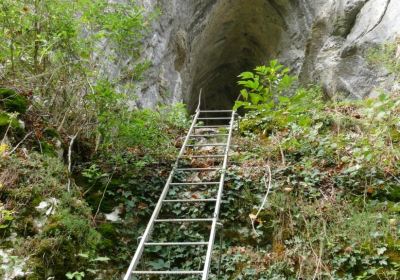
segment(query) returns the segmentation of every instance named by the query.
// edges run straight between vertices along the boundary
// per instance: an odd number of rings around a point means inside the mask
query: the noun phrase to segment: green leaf
[[[278,99],[280,103],[289,103],[290,102],[290,98],[286,96],[279,96]]]
[[[236,101],[234,106],[233,109],[233,110],[237,111],[236,110],[242,107],[245,107],[251,104],[248,102],[240,101]]]
[[[256,93],[251,93],[249,94],[251,102],[251,103],[256,105],[256,104],[260,103],[259,102],[262,98],[262,96]]]
[[[238,84],[248,88],[251,89],[257,89],[259,85],[259,84],[258,80],[246,80],[244,81],[239,81]]]
[[[238,77],[239,77],[243,79],[250,79],[254,78],[254,74],[251,72],[245,72],[241,73]]]
[[[283,76],[279,83],[279,90],[282,91],[287,89],[291,87],[294,81],[294,78],[287,75]]]
[[[150,261],[149,264],[152,268],[156,270],[160,270],[165,268],[169,268],[170,265],[169,262],[165,262],[163,259],[159,259],[155,261]]]
[[[344,173],[352,173],[357,171],[362,168],[360,165],[356,164],[356,165],[350,167],[345,170]]]
[[[271,68],[275,68],[278,64],[278,60],[276,59],[270,61],[270,66]]]
[[[95,262],[97,261],[98,262],[107,262],[111,259],[107,257],[98,257],[92,260]]]
[[[83,258],[89,258],[89,254],[85,253],[80,253],[77,255]]]
[[[85,273],[84,272],[80,272],[76,271],[72,273],[70,272],[66,273],[65,277],[66,276],[69,280],[70,279],[82,280],[85,275]]]
[[[244,100],[248,100],[249,94],[248,96],[248,91],[246,89],[242,89],[240,92],[244,99]]]

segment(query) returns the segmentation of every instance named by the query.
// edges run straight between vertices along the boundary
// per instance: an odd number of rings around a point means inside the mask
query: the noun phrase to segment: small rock
[[[59,204],[59,200],[55,198],[49,198],[49,199],[42,201],[41,201],[37,207],[35,207],[39,212],[44,213],[45,213],[46,216],[52,215],[55,213],[55,209],[58,204]]]
[[[106,221],[107,220],[113,222],[117,222],[121,220],[120,216],[119,216],[121,213],[121,209],[118,207],[117,207],[113,210],[114,211],[108,214],[105,214]]]
[[[284,192],[289,193],[293,191],[293,188],[287,187],[285,189],[284,187]]]

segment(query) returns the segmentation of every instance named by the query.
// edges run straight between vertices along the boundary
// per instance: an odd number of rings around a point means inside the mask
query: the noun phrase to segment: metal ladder
[[[202,280],[207,280],[209,277],[212,254],[217,229],[223,191],[226,170],[228,162],[228,155],[232,137],[235,115],[235,111],[231,110],[200,110],[201,93],[200,93],[198,106],[191,125],[180,151],[176,161],[172,169],[144,233],[140,238],[140,241],[129,267],[125,275],[124,280],[130,280],[133,275],[137,276],[174,275],[181,275],[201,277]],[[203,269],[199,270],[138,270],[137,267],[141,260],[145,247],[151,246],[207,246]],[[208,241],[194,242],[147,242],[152,234],[155,225],[161,223],[211,223]],[[201,202],[215,202],[214,214],[208,218],[189,218],[163,219],[159,218],[159,214],[165,204],[176,203],[198,203]],[[216,197],[210,198],[172,199],[167,198],[171,186],[206,186],[213,185],[218,186]],[[174,178],[177,172],[197,172],[220,171],[219,180],[210,182],[203,181],[199,182],[174,182]],[[182,159],[190,159],[193,161],[210,158],[222,160],[222,166],[218,167],[198,168],[181,168],[179,164]],[[220,154],[206,154],[186,156],[185,154],[189,148],[194,149],[203,147],[222,147],[225,151]],[[209,139],[213,137],[226,137],[226,143],[199,143],[189,144],[190,141],[198,139]],[[205,121],[221,121],[224,120],[229,121],[229,125],[215,125],[201,124]],[[202,114],[230,114],[230,117],[202,117]],[[227,129],[226,133],[221,134],[217,129]],[[212,133],[202,134],[202,130],[207,130]]]

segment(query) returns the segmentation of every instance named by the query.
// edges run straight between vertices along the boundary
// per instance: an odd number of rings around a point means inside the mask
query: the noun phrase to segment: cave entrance
[[[280,38],[285,29],[285,22],[278,6],[273,0],[254,0],[250,1],[236,0],[221,0],[214,5],[206,25],[201,33],[193,39],[190,57],[191,83],[185,96],[184,101],[192,113],[197,107],[200,89],[202,89],[202,109],[210,110],[221,109],[231,109],[239,93],[239,89],[237,85],[238,76],[241,72],[250,70],[258,65],[266,63],[269,59],[277,57]]]

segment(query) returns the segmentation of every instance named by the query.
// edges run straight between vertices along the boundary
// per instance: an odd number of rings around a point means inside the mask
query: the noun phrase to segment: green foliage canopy
[[[79,131],[86,131],[88,138],[97,128],[97,124],[103,121],[96,119],[98,115],[96,110],[103,105],[95,103],[105,98],[86,98],[92,94],[98,94],[100,89],[109,91],[100,93],[104,97],[111,92],[120,92],[117,86],[132,89],[145,69],[149,66],[148,62],[140,59],[142,41],[148,30],[153,16],[146,14],[136,0],[110,2],[106,0],[75,0],[71,1],[57,0],[5,0],[0,2],[0,21],[2,25],[0,32],[0,84],[8,88],[13,88],[20,92],[33,97],[35,107],[58,130],[74,135]],[[119,76],[112,77],[107,69],[111,65],[120,65],[129,58],[131,62],[123,67]]]

